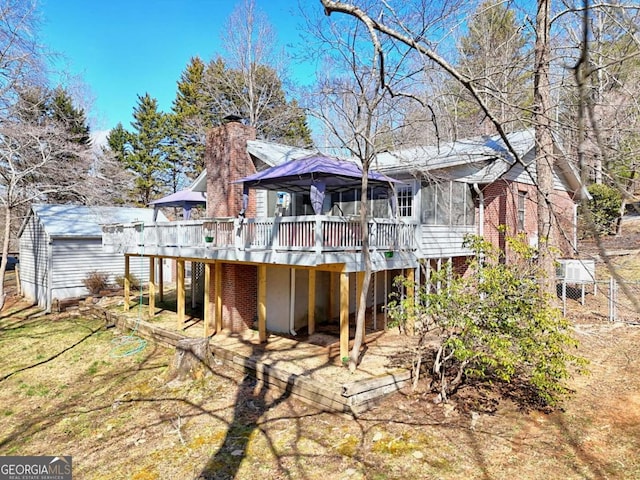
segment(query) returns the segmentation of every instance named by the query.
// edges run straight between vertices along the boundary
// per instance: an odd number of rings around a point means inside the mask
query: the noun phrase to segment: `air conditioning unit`
[[[558,259],[557,274],[557,279],[565,283],[577,284],[594,283],[595,281],[595,260],[568,259]]]

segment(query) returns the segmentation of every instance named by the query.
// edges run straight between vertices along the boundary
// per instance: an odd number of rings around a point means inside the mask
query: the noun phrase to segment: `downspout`
[[[289,333],[294,336],[298,336],[294,328],[295,326],[295,276],[296,274],[295,269],[292,268],[290,271],[290,301],[289,324]]]
[[[574,252],[578,252],[578,214],[579,204],[578,204],[574,202],[573,229],[573,248]]]
[[[478,235],[482,238],[484,235],[484,210],[485,206],[484,201],[484,195],[481,189],[479,187],[477,182],[473,184],[474,191],[478,194],[479,202],[479,218]]]

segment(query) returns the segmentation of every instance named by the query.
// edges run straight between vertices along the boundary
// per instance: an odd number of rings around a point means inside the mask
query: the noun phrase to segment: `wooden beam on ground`
[[[263,264],[258,266],[258,293],[257,297],[258,303],[258,323],[259,339],[261,343],[265,343],[267,339],[266,332],[266,288],[267,284],[266,279],[267,276],[266,265]]]
[[[156,259],[152,255],[149,259],[149,271],[148,294],[149,315],[152,319],[155,314],[156,291],[155,274],[155,269]]]
[[[130,289],[131,285],[130,276],[130,256],[125,254],[124,275],[124,283],[123,287],[124,291],[123,293],[124,299],[124,310],[128,311],[130,307]]]
[[[185,259],[178,259],[176,263],[177,265],[177,277],[176,281],[177,299],[177,306],[178,328],[181,331],[184,327],[185,322],[186,306],[185,281]]]
[[[207,262],[204,265],[204,309],[203,313],[204,319],[204,336],[208,337],[216,332],[214,315],[215,305],[215,292],[213,292],[215,284],[214,274],[215,264]]]
[[[339,276],[340,300],[340,357],[341,361],[349,355],[348,349],[349,347],[349,274],[345,272],[341,272]]]
[[[316,270],[310,268],[309,272],[308,283],[309,292],[308,290],[308,334],[311,335],[315,332],[315,314],[316,292]]]

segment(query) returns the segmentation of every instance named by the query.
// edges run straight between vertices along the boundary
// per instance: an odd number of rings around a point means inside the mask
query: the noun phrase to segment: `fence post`
[[[566,316],[566,309],[567,305],[566,298],[566,280],[567,279],[563,278],[562,285],[562,294],[563,312],[563,316],[567,317]]]

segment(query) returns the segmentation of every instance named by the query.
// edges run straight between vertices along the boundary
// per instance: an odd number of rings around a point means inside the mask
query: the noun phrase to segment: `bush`
[[[83,282],[89,293],[93,295],[98,294],[109,286],[108,280],[109,274],[102,272],[96,271],[92,271],[87,274]]]
[[[470,237],[466,243],[476,253],[464,278],[446,270],[432,274],[430,285],[412,285],[402,278],[399,282],[406,288],[414,289],[418,294],[417,305],[407,298],[399,298],[389,305],[390,316],[401,324],[414,323],[420,341],[413,360],[414,374],[418,374],[420,364],[425,363],[432,372],[432,387],[440,401],[446,401],[464,382],[477,386],[495,384],[518,385],[523,392],[534,392],[526,397],[527,403],[542,406],[553,406],[569,391],[564,382],[575,367],[579,371],[586,361],[570,352],[578,346],[571,334],[570,324],[553,304],[551,299],[541,296],[538,283],[540,276],[534,259],[536,252],[521,239],[508,239],[512,250],[518,253],[519,258],[507,265],[499,261],[499,252],[493,245],[479,237]]]
[[[141,281],[133,274],[129,274],[130,286],[131,290],[132,289],[140,290]],[[120,288],[124,288],[124,281],[125,277],[122,275],[120,275],[115,278],[115,282]]]
[[[581,209],[581,216],[583,220],[585,234],[591,234],[595,233],[607,235],[615,233],[616,223],[619,217],[622,204],[622,198],[620,193],[616,188],[603,184],[592,184],[587,188],[592,198],[587,205],[588,210]]]

